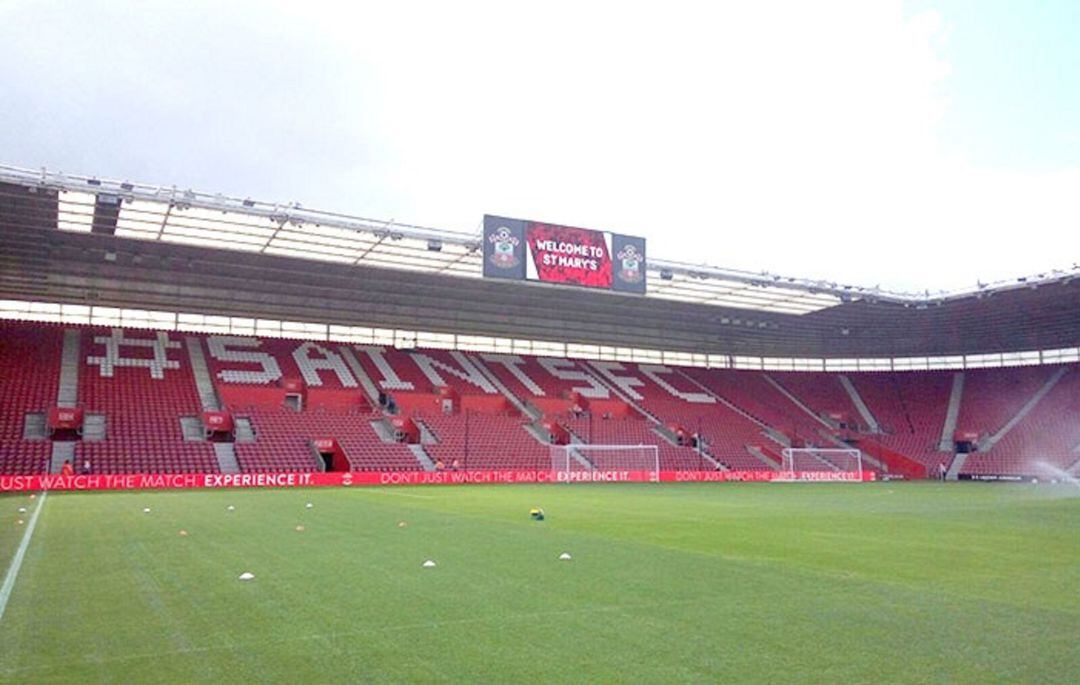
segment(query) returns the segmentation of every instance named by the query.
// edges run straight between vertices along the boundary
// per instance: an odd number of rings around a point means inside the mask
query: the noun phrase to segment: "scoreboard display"
[[[645,239],[589,229],[487,215],[484,219],[484,277],[537,281],[644,294],[646,282]]]

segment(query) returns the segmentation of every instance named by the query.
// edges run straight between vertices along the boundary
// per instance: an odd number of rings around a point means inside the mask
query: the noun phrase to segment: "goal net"
[[[570,445],[551,445],[551,468],[555,471],[638,471],[648,472],[650,481],[658,481],[660,468],[658,445],[618,445],[570,444]]]
[[[803,479],[799,474],[828,472],[862,473],[862,455],[859,449],[825,448],[786,448],[781,451],[783,460],[781,471],[788,474],[792,480]]]

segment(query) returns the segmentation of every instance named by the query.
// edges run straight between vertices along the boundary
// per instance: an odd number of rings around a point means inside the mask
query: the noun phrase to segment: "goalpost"
[[[658,482],[660,469],[658,445],[624,445],[568,444],[568,445],[550,445],[551,467],[553,471],[598,471],[611,470],[648,472],[650,481]]]
[[[860,450],[852,448],[783,448],[782,453],[781,473],[788,474],[790,480],[810,480],[798,474],[818,472],[846,472],[862,473],[862,454]]]

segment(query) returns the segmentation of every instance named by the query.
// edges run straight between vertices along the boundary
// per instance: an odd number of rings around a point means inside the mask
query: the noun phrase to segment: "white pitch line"
[[[437,497],[437,495],[418,494],[409,492],[401,492],[390,489],[360,488],[352,490],[355,492],[363,492],[371,494],[375,494],[390,495],[400,497],[405,497],[421,499],[433,499]]]
[[[37,524],[38,517],[44,505],[48,492],[42,493],[37,507],[33,513],[20,544],[12,560],[0,590],[0,620],[2,620],[30,541]]]

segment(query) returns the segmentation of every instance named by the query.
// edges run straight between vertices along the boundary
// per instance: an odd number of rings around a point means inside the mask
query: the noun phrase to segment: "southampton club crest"
[[[631,244],[627,244],[617,255],[620,265],[619,277],[625,282],[632,283],[640,282],[643,278],[644,257],[637,250],[635,246]]]
[[[508,227],[499,227],[487,238],[493,244],[493,253],[490,257],[491,264],[499,268],[506,269],[515,268],[519,263],[519,258],[514,254],[520,240],[512,234]]]

